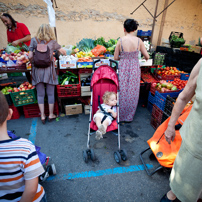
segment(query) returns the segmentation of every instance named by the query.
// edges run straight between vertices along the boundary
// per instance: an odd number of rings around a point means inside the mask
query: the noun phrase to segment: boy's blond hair
[[[9,111],[9,107],[6,99],[2,92],[0,92],[0,126],[4,123],[8,116]]]
[[[53,31],[49,24],[42,24],[39,28],[37,32],[36,37],[40,40],[50,41],[51,40],[55,40],[55,36]]]
[[[111,95],[115,95],[117,98],[117,94],[114,92],[112,92],[106,91],[103,96],[102,99],[103,99],[103,103],[106,104],[107,104],[107,102],[109,99]]]

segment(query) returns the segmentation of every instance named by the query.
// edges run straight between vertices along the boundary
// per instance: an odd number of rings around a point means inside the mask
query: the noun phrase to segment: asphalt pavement
[[[41,183],[46,191],[48,202],[158,202],[163,195],[169,190],[169,173],[163,170],[156,173],[152,176],[148,176],[139,157],[140,152],[148,147],[147,140],[152,137],[155,131],[150,124],[151,115],[147,108],[143,108],[139,103],[133,122],[131,123],[120,124],[121,142],[121,148],[126,150],[128,154],[128,160],[122,161],[119,165],[115,162],[113,154],[118,148],[117,143],[118,137],[108,132],[101,141],[95,140],[94,134],[90,139],[91,148],[93,148],[97,159],[93,163],[90,159],[88,163],[83,162],[82,151],[87,149],[87,135],[89,124],[89,115],[82,114],[76,115],[59,117],[59,121],[48,122],[44,125],[41,123],[40,118],[25,118],[23,114],[19,119],[8,121],[8,130],[15,130],[17,135],[31,140],[36,145],[41,147],[41,151],[51,158],[49,163],[55,163],[58,175],[49,177],[46,181]],[[150,170],[158,166],[158,162],[149,158],[150,151],[143,156]]]

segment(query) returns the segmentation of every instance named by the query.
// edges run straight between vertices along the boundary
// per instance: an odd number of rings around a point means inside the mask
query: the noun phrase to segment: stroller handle
[[[99,60],[95,60],[93,63],[93,67],[92,69],[94,72],[95,68],[95,64],[98,62],[100,62],[100,59],[97,59]]]
[[[110,59],[109,60],[110,62],[115,63],[115,67],[117,71],[118,68],[118,62],[114,60]]]

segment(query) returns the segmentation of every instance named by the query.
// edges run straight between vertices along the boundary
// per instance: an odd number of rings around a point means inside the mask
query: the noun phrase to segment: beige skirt
[[[170,185],[171,189],[180,201],[185,202],[196,202],[200,196],[200,195],[202,191],[202,161],[194,157],[186,148],[184,143],[182,142],[180,149],[176,158],[171,172],[170,179]]]

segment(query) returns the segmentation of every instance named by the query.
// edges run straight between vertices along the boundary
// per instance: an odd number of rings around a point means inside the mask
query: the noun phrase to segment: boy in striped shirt
[[[43,187],[38,183],[38,176],[44,172],[44,168],[41,164],[35,149],[35,146],[31,142],[26,139],[20,137],[12,139],[8,136],[7,129],[7,120],[11,119],[12,113],[12,109],[9,109],[8,104],[6,100],[4,95],[0,92],[0,200],[7,202],[11,201],[30,202],[35,202],[46,201],[45,194]]]

